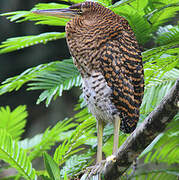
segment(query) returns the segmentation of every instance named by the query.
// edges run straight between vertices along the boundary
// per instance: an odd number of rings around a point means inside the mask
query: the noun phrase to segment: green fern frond
[[[156,9],[156,7],[153,12],[152,12],[145,16],[149,17],[148,18],[148,19],[152,24],[152,29],[155,30],[160,26],[158,25],[161,25],[168,21],[170,19],[174,17],[175,16],[176,16],[178,10],[179,12],[179,3],[177,2],[175,3],[167,3],[161,7]]]
[[[51,33],[43,33],[38,35],[24,36],[20,37],[10,38],[3,42],[2,43],[0,46],[0,54],[1,54],[5,53],[10,52],[21,49],[41,43],[45,44],[49,41],[50,41],[63,38],[65,37],[65,33],[53,32],[49,32]]]
[[[52,157],[45,152],[43,155],[44,159],[44,163],[47,171],[50,178],[50,179],[55,180],[61,180],[60,173],[60,171],[58,165],[53,159]]]
[[[178,114],[169,125],[168,128],[168,130],[164,133],[160,134],[156,139],[158,139],[156,142],[154,139],[154,143],[155,142],[150,150],[147,154],[145,158],[145,163],[152,162],[164,162],[170,164],[179,163],[179,159],[178,155],[179,151],[178,147],[179,145],[179,131],[177,127],[178,127],[179,119],[179,114]],[[142,154],[145,155],[145,153]]]
[[[96,124],[96,122],[95,118],[91,116],[82,123],[79,125],[77,127],[70,137],[59,146],[56,150],[54,156],[54,160],[55,160],[57,164],[62,165],[69,157],[78,152],[84,149],[82,148],[78,148],[83,144],[88,143],[87,140],[89,138],[93,138],[94,128]]]
[[[1,159],[8,163],[18,171],[25,179],[32,180],[36,180],[37,178],[35,171],[32,167],[32,165],[24,150],[18,146],[18,143],[14,140],[12,138],[5,130],[1,129],[0,130],[0,138],[1,136],[0,145],[0,159]]]
[[[68,175],[69,176],[75,176],[75,174],[76,174],[80,171],[86,168],[93,161],[91,157],[95,154],[89,151],[87,152],[83,153],[85,154],[80,154],[76,155],[76,154],[72,156],[67,160],[66,159],[65,165],[61,170],[60,172],[62,177],[64,177],[66,172]]]
[[[146,84],[145,91],[143,101],[141,107],[141,113],[147,114],[148,113],[152,111],[156,105],[158,105],[162,99],[169,91],[174,84],[177,79],[179,76],[179,70],[177,69],[173,69],[167,72],[159,79],[156,78],[156,79],[152,81],[147,85]]]
[[[159,167],[157,168],[154,163],[154,165],[150,163],[146,164],[138,168],[134,175],[130,177],[131,179],[140,180],[162,180],[160,179],[165,180],[176,180],[176,179],[179,174],[179,172],[177,168],[173,166],[174,167],[164,167],[163,168],[164,164],[160,165],[163,167]],[[151,169],[150,167],[155,167],[155,169]],[[122,178],[121,180],[123,180]]]
[[[8,105],[6,108],[2,107],[0,107],[0,128],[5,129],[11,135],[13,139],[19,140],[20,138],[20,137],[24,131],[24,128],[26,123],[26,119],[27,115],[28,115],[26,110],[26,106],[19,106],[11,112],[10,108]]]
[[[20,147],[22,147],[24,149],[30,150],[34,148],[34,146],[38,145],[41,141],[43,136],[43,132],[42,134],[38,134],[31,138],[22,139],[24,140],[18,142]],[[58,142],[61,142],[70,137],[73,132],[73,130],[67,130],[69,131],[62,132],[60,133],[60,137],[58,137]]]
[[[50,102],[53,97],[61,96],[63,90],[69,90],[71,87],[76,86],[80,86],[81,84],[81,76],[79,76],[79,72],[78,71],[74,65],[71,59],[67,60],[65,60],[60,62],[58,61],[46,64],[43,64],[33,68],[28,69],[19,75],[8,79],[4,81],[0,87],[0,95],[15,90],[17,90],[22,87],[25,83],[29,82],[28,85],[31,86],[27,89],[30,90],[38,90],[36,89],[44,90],[41,94],[37,102],[38,103],[39,103],[46,99],[46,105],[48,106]]]
[[[10,21],[20,22],[27,21],[38,21],[34,24],[43,24],[55,26],[65,26],[65,25],[68,20],[63,18],[60,18],[52,16],[39,15],[32,13],[33,10],[40,9],[46,9],[46,8],[50,9],[67,8],[68,6],[64,4],[50,3],[39,3],[41,4],[37,4],[31,11],[18,11],[12,12],[1,14],[1,16],[7,16],[7,19],[10,19]]]
[[[30,90],[35,90],[40,89],[40,90],[44,89],[44,90],[39,97],[38,101],[37,99],[37,104],[38,104],[46,99],[46,106],[48,106],[51,101],[53,97],[55,98],[62,95],[62,91],[64,90],[68,90],[74,86],[80,86],[81,84],[81,76],[80,76],[78,71],[74,65],[71,59],[69,60],[65,60],[61,62],[55,64],[53,71],[45,71],[41,73],[35,78],[30,81],[34,81],[34,82],[27,85],[31,86],[27,89]]]
[[[174,42],[178,42],[179,45],[179,26],[175,26],[170,25],[163,27],[162,28],[161,26],[157,32],[157,36],[156,40],[155,40],[158,45],[164,45]]]
[[[146,5],[146,2],[141,0],[139,4],[138,1],[135,1],[129,4],[126,4],[117,8],[115,7],[115,3],[114,5],[110,7],[115,13],[120,15],[124,17],[128,20],[130,25],[134,31],[137,39],[140,44],[144,44],[145,43],[150,39],[152,34],[151,33],[151,26],[145,17],[144,18],[144,9]],[[142,8],[143,10],[141,10]]]
[[[52,128],[51,129],[47,128],[47,129],[44,133],[42,137],[40,142],[34,146],[33,147],[33,151],[31,150],[29,157],[31,160],[41,155],[42,155],[42,153],[49,149],[50,149],[50,147],[54,145],[60,139],[61,133],[66,131],[77,126],[77,124],[73,123],[72,124],[72,119],[68,119],[70,120],[64,120],[59,122]]]
[[[34,78],[38,76],[37,75],[43,71],[51,70],[56,63],[60,63],[58,62],[51,62],[53,63],[43,64],[39,65],[33,68],[30,68],[26,70],[22,73],[19,75],[9,78],[4,81],[0,87],[0,95],[1,95],[7,92],[12,92],[10,91],[16,90],[16,91],[20,89],[22,86],[23,85],[29,81],[30,81]]]
[[[156,82],[161,80],[161,79],[164,75],[166,73],[173,70],[176,74],[175,78],[176,76],[177,78],[177,69],[174,69],[177,65],[179,62],[177,55],[172,55],[164,54],[163,58],[161,58],[155,59],[145,63],[144,65],[145,77],[145,83],[148,87],[154,84],[156,84]],[[178,48],[174,49],[177,50]]]
[[[138,12],[134,12],[136,13],[131,13],[129,17],[126,19],[128,19],[131,26],[135,33],[137,39],[139,43],[140,44],[144,45],[145,43],[151,39],[152,35],[151,30],[151,26],[145,18],[141,16]]]

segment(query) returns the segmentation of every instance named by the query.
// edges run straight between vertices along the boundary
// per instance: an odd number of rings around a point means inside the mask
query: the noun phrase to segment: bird
[[[65,28],[67,44],[75,65],[81,74],[82,80],[83,97],[87,104],[89,110],[96,119],[97,121],[97,158],[96,163],[100,163],[102,160],[102,150],[103,132],[104,126],[108,123],[113,123],[114,128],[113,153],[114,157],[117,153],[119,141],[119,129],[125,133],[131,133],[135,130],[140,114],[139,112],[144,92],[144,73],[141,52],[140,48],[135,36],[134,32],[125,18],[115,13],[111,10],[96,2],[86,1],[85,2],[74,4],[67,8],[63,9],[58,9],[36,10],[35,13],[71,19],[67,23]]]

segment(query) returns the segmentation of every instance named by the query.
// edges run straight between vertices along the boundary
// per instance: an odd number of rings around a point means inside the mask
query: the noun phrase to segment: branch
[[[112,162],[110,161],[105,167],[103,171],[104,176],[106,180],[117,180],[129,167],[132,164],[133,160],[137,158],[140,154],[154,139],[157,135],[164,131],[166,127],[168,124],[178,112],[179,110],[179,79],[178,79],[175,84],[170,91],[164,98],[159,105],[155,108],[138,128],[132,133],[118,150],[117,156],[116,158],[116,162]]]

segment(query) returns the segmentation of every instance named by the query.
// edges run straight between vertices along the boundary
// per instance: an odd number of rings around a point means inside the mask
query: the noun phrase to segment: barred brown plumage
[[[136,127],[139,117],[139,111],[143,96],[144,90],[144,79],[141,52],[138,43],[132,30],[127,20],[101,5],[95,2],[83,2],[85,3],[76,4],[71,6],[67,9],[45,10],[35,11],[38,13],[48,14],[60,17],[70,17],[71,19],[66,25],[66,37],[70,52],[76,65],[82,76],[83,82],[83,93],[89,109],[91,113],[95,116],[98,122],[98,143],[97,162],[102,161],[102,136],[104,123],[109,122],[114,122],[114,137],[113,154],[117,153],[119,126],[122,131],[126,133],[131,133]],[[120,119],[121,121],[121,127],[120,124]]]

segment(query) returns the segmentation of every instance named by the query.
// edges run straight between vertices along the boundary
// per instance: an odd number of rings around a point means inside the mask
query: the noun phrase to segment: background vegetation
[[[0,172],[3,173],[11,168],[15,168],[18,172],[9,174],[2,179],[19,179],[23,177],[26,179],[67,179],[76,177],[82,169],[88,166],[95,160],[96,146],[96,122],[93,116],[87,112],[86,105],[80,95],[79,100],[74,110],[77,113],[72,117],[67,118],[48,128],[43,133],[38,134],[31,138],[22,138],[27,121],[27,111],[26,106],[20,105],[12,110],[8,106],[0,108],[0,156],[1,162]],[[178,0],[132,0],[113,2],[109,0],[101,0],[100,3],[126,18],[135,32],[137,38],[141,46],[144,49],[142,54],[144,63],[145,75],[145,93],[143,102],[141,108],[141,114],[138,126],[144,119],[160,102],[173,85],[179,76],[179,27],[177,23],[176,14],[179,9]],[[62,95],[64,90],[68,90],[74,87],[80,87],[81,83],[81,78],[78,71],[74,66],[71,58],[67,59],[62,60],[58,60],[34,66],[15,76],[8,78],[1,83],[0,90],[1,95],[14,91],[20,90],[24,84],[29,91],[40,90],[41,94],[37,99],[37,104],[44,103],[48,107],[53,100]],[[137,165],[131,167],[121,179],[176,179],[179,174],[179,147],[179,132],[177,127],[179,120],[179,113],[169,125],[165,132],[161,133],[143,152],[139,157],[137,161]],[[9,38],[0,45],[0,53],[3,54],[15,51],[41,43],[45,44],[50,41],[54,41],[65,37],[65,32],[56,32],[58,29],[54,32],[46,32],[40,34]],[[9,12],[2,15],[14,22],[35,21],[35,24],[40,24],[54,26],[64,26],[68,20],[54,17],[41,16],[33,14],[29,10],[21,11]],[[111,147],[113,137],[112,134],[113,130],[111,125],[106,125],[104,133],[104,142],[103,151],[106,156],[110,155],[112,151]],[[57,3],[44,3],[36,4],[32,10],[37,9],[63,8],[68,7],[68,3],[63,2]],[[44,162],[44,168],[40,169],[35,166],[38,158],[43,156]],[[124,142],[128,135],[120,133],[119,141],[121,145]],[[77,0],[72,0],[71,3],[78,3],[83,1]],[[50,150],[51,156],[46,153]],[[53,53],[48,56],[53,58]],[[31,54],[32,60],[35,56]]]

